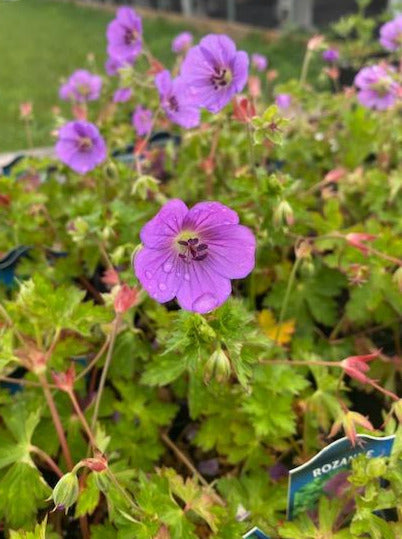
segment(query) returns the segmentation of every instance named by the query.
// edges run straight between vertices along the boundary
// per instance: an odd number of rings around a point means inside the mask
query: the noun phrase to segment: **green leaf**
[[[12,528],[29,527],[34,522],[38,508],[46,506],[46,499],[50,496],[51,490],[41,477],[37,469],[31,465],[24,462],[15,462],[7,471],[0,480],[0,518],[4,518]]]
[[[86,515],[86,514],[91,515],[96,508],[99,502],[100,498],[100,492],[98,488],[96,483],[94,474],[90,473],[87,477],[84,489],[80,492],[76,506],[75,515],[76,518]]]

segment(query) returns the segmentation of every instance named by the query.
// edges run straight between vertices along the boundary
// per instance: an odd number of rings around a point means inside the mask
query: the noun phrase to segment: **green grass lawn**
[[[50,144],[51,106],[59,105],[58,90],[61,78],[67,76],[77,68],[87,67],[87,53],[94,52],[99,72],[103,72],[106,45],[105,32],[107,23],[113,18],[113,14],[88,7],[82,7],[67,3],[60,3],[50,0],[28,0],[0,1],[0,152],[23,148],[27,145],[25,135],[19,116],[19,102],[33,101],[35,120],[33,128],[34,144],[38,146]],[[297,35],[284,38],[271,44],[262,33],[253,33],[238,42],[238,46],[250,52],[261,52],[269,57],[271,67],[279,70],[282,79],[298,75],[304,50],[303,38]],[[145,38],[152,52],[169,66],[174,56],[170,51],[170,41],[176,33],[189,27],[176,24],[162,18],[144,20]]]

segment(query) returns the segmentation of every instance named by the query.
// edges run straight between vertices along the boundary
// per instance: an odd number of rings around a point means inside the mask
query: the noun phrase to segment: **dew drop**
[[[159,285],[158,285],[160,290],[163,291],[165,291],[167,287],[165,283],[159,283]]]
[[[169,273],[172,269],[172,264],[168,262],[166,262],[163,266],[163,270],[167,273]]]
[[[152,273],[150,271],[146,271],[145,274],[145,275],[147,279],[151,279],[152,277]]]
[[[208,312],[212,310],[216,307],[218,303],[218,299],[214,295],[209,293],[205,293],[197,298],[193,303],[192,306],[195,312],[204,313]]]
[[[190,281],[190,275],[189,273],[185,273],[184,275],[184,279],[187,281]]]

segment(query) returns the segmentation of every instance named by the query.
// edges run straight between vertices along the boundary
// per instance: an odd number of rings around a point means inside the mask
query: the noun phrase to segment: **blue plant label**
[[[334,442],[325,448],[309,461],[302,465],[290,471],[289,479],[287,517],[290,521],[300,513],[314,509],[319,498],[322,494],[330,491],[330,483],[335,483],[340,481],[347,470],[351,468],[351,461],[360,454],[364,454],[369,457],[384,457],[390,455],[395,437],[394,435],[378,438],[367,435],[358,435],[356,445],[352,446],[351,442],[345,437]]]
[[[268,536],[257,527],[254,527],[244,535],[243,534],[243,539],[270,539],[270,537]]]

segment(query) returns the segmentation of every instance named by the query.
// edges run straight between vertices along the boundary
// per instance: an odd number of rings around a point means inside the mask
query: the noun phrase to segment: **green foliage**
[[[0,281],[0,528],[13,539],[76,536],[87,521],[91,537],[98,539],[238,538],[255,524],[275,538],[401,538],[400,514],[392,512],[402,498],[401,461],[401,402],[397,396],[400,375],[401,255],[401,132],[399,111],[364,110],[353,95],[330,91],[324,70],[311,87],[281,73],[281,82],[261,77],[262,96],[247,97],[251,115],[239,122],[230,104],[217,115],[202,111],[202,124],[199,129],[179,130],[158,112],[153,129],[173,135],[167,143],[134,140],[135,152],[124,149],[133,143],[132,110],[138,103],[157,111],[158,97],[153,78],[157,67],[148,50],[119,79],[105,79],[99,103],[87,103],[88,120],[97,124],[108,145],[108,161],[85,175],[77,175],[54,158],[23,158],[0,183],[0,258],[23,244],[31,249],[19,260],[10,286]],[[247,278],[232,281],[232,296],[219,308],[204,315],[178,309],[174,301],[161,305],[148,296],[132,272],[131,256],[140,248],[141,228],[172,198],[182,198],[189,207],[202,200],[216,200],[236,210],[241,224],[252,229],[257,241],[256,266]],[[356,458],[344,493],[331,497],[320,496],[323,479],[305,488],[298,500],[299,513],[293,522],[286,522],[287,479],[282,471],[303,464],[329,443],[340,418],[348,417],[374,429],[376,435],[397,433],[391,458]],[[57,27],[67,30],[59,15],[78,16],[87,33],[112,17],[94,10],[88,19],[87,7],[41,1],[37,6],[26,0],[27,13],[53,13],[52,26],[44,18],[42,36],[56,44]],[[168,22],[146,20],[145,33],[162,25],[167,35],[151,32],[150,50],[169,66],[174,64],[166,43],[177,29]],[[359,44],[365,46],[374,22],[359,13],[336,26],[340,34],[358,31]],[[304,37],[287,37],[283,63],[285,67],[304,54]],[[124,312],[116,313],[115,302],[123,284],[132,289],[134,304]],[[128,84],[135,92],[129,103],[110,104],[117,84]],[[291,93],[292,105],[286,112],[269,103],[279,93]],[[73,116],[67,105],[45,126],[48,132]],[[246,50],[263,52],[261,35],[245,38]],[[29,17],[25,15],[11,26],[15,44]],[[61,71],[49,62],[54,96]],[[45,87],[45,56],[34,77]],[[100,70],[100,55],[88,62],[92,71]],[[12,21],[20,8],[9,3],[7,14]],[[352,356],[364,356],[355,366],[342,361]],[[349,420],[347,433],[354,442],[354,423]],[[0,40],[10,31],[1,19]],[[318,64],[321,51],[310,51],[309,56]],[[81,61],[64,69],[63,74],[85,64]],[[279,54],[280,41],[266,46]],[[362,365],[365,355],[382,350]],[[95,53],[99,47],[99,34],[93,42]]]

